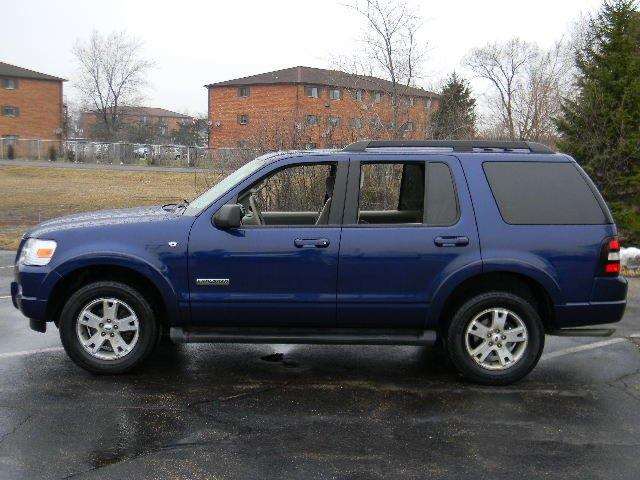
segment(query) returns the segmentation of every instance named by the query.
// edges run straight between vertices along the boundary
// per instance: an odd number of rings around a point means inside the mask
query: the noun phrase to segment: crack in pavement
[[[9,437],[14,434],[33,417],[33,414],[29,414],[12,429],[0,437],[0,444],[1,444]]]

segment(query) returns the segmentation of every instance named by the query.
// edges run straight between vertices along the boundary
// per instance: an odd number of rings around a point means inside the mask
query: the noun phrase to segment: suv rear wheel
[[[62,343],[68,355],[77,365],[93,373],[121,373],[129,370],[141,363],[151,352],[158,342],[160,332],[152,308],[144,297],[135,289],[119,282],[101,281],[84,286],[72,295],[67,301],[61,313],[59,328]]]
[[[506,385],[519,380],[529,373],[536,365],[544,348],[544,330],[540,317],[529,299],[512,293],[495,291],[476,295],[466,302],[455,311],[447,334],[447,348],[452,361],[461,374],[466,378],[477,383],[492,385]]]

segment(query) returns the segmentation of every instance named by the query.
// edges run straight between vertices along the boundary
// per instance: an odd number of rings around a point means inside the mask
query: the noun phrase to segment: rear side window
[[[426,223],[435,226],[448,226],[456,223],[459,215],[457,197],[451,172],[448,164],[437,162],[428,163],[427,184]]]
[[[509,224],[546,224],[550,225],[573,224],[601,224],[608,223],[604,212],[589,185],[576,167],[571,163],[531,162],[485,162],[483,166],[486,176],[503,218]]]
[[[358,220],[358,224],[399,224],[422,223],[423,219],[424,189],[424,163],[389,163],[375,162],[361,164]]]

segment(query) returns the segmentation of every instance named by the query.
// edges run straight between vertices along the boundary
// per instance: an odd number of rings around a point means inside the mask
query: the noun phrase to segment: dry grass
[[[622,269],[622,273],[625,277],[636,278],[640,278],[640,269],[630,269],[623,267]]]
[[[182,199],[191,199],[210,185],[215,179],[213,175],[186,173],[131,171],[118,170],[7,166],[0,166],[0,249],[15,249],[23,232],[29,227],[51,218],[77,212],[165,203]]]

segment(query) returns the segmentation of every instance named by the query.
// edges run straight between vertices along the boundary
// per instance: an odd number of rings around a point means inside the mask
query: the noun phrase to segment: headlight
[[[30,238],[25,243],[22,249],[18,263],[25,265],[38,266],[43,266],[48,264],[54,255],[57,245],[55,241]]]

